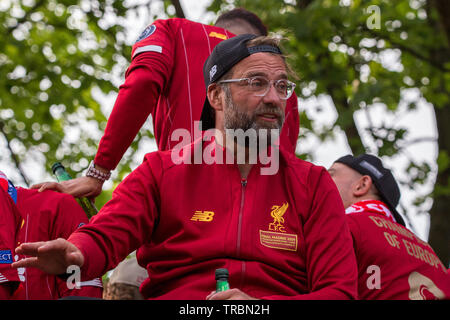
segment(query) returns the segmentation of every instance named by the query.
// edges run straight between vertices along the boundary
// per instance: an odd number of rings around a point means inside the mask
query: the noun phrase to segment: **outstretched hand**
[[[81,197],[87,197],[91,200],[95,199],[102,191],[103,181],[95,178],[89,177],[81,177],[69,180],[60,182],[45,182],[37,184],[31,186],[31,189],[39,189],[39,193],[45,190],[51,190],[72,195],[73,196],[78,198]]]
[[[72,243],[59,237],[58,239],[49,241],[24,243],[16,248],[16,253],[29,256],[16,262],[11,265],[13,268],[30,267],[38,268],[43,271],[50,274],[62,274],[66,272],[68,266],[72,265],[76,265],[80,267],[84,264],[84,257],[80,250]]]

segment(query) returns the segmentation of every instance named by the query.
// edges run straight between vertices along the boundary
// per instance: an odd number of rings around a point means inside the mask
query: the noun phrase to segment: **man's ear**
[[[216,83],[213,83],[208,86],[207,95],[207,97],[211,106],[216,112],[219,111],[223,111],[223,104],[222,95],[224,92],[221,86]]]
[[[367,175],[364,175],[357,181],[353,188],[353,192],[354,196],[359,197],[363,196],[369,193],[373,184],[371,177]]]

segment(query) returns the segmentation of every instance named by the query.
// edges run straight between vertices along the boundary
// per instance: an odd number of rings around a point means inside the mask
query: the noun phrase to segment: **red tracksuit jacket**
[[[45,191],[41,193],[34,189],[17,188],[17,205],[23,218],[18,238],[19,243],[26,242],[44,241],[53,240],[59,238],[68,238],[70,234],[80,226],[89,222],[88,218],[80,206],[72,196],[52,191]],[[14,294],[13,299],[18,300],[48,300],[57,299],[67,296],[81,296],[101,298],[103,289],[101,279],[97,278],[90,281],[81,281],[79,289],[69,289],[65,281],[55,276],[47,274],[36,268],[19,268],[18,271],[22,281],[20,287]]]
[[[269,299],[347,299],[356,297],[357,269],[351,238],[345,218],[343,205],[335,185],[325,169],[299,159],[282,149],[278,174],[272,175],[260,175],[261,164],[254,164],[246,180],[242,180],[237,164],[173,164],[170,151],[148,153],[143,163],[126,178],[115,190],[112,198],[88,224],[80,228],[68,239],[79,248],[85,257],[85,264],[82,269],[90,277],[97,276],[116,266],[130,252],[138,248],[137,256],[139,264],[147,268],[150,277],[141,285],[141,291],[145,298],[174,299],[204,299],[215,287],[214,272],[216,268],[229,268],[231,285],[254,297]],[[188,147],[199,148],[199,141]],[[216,142],[205,143],[205,148]]]
[[[177,145],[178,141],[171,141],[171,134],[176,129],[183,128],[194,133],[194,121],[199,121],[206,94],[206,89],[203,77],[203,65],[213,49],[219,42],[235,35],[224,29],[195,22],[186,19],[174,18],[165,20],[157,20],[144,31],[144,37],[133,46],[131,63],[126,73],[126,78],[124,84],[120,88],[114,107],[109,117],[104,134],[100,142],[95,159],[95,163],[105,168],[112,170],[116,167],[125,152],[150,114],[152,115],[154,136],[159,150],[168,150]],[[285,122],[281,134],[281,144],[294,153],[299,131],[299,118],[297,106],[297,98],[295,94],[287,101]]]
[[[21,216],[14,202],[7,192],[2,188],[0,186],[0,300],[9,299],[11,295],[11,289],[19,283],[18,273],[16,269],[11,268],[11,264],[14,260],[14,249],[16,244],[17,238],[16,239],[20,226]],[[13,287],[9,288],[11,284]]]
[[[348,222],[354,243],[359,272],[358,291],[360,299],[369,300],[395,300],[450,299],[450,276],[446,268],[435,254],[430,246],[404,227],[381,214],[388,208],[382,202],[376,202],[368,207],[363,201],[353,204],[360,210],[354,213],[347,214]]]

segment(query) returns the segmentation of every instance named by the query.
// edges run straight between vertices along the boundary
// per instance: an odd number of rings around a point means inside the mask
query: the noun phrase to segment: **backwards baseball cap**
[[[402,217],[396,209],[400,198],[400,191],[397,183],[391,171],[385,168],[378,157],[368,154],[363,154],[356,157],[349,155],[344,156],[336,160],[335,162],[342,163],[362,174],[370,176],[382,199],[388,206],[397,222],[405,227],[405,223]]]
[[[111,284],[118,283],[122,283],[134,286],[139,288],[139,287],[144,280],[148,278],[148,274],[147,270],[139,265],[135,256],[124,260],[119,263],[112,273],[109,280]]]
[[[210,84],[215,82],[219,79],[235,65],[242,60],[252,54],[260,52],[269,52],[279,54],[281,55],[282,53],[279,47],[270,45],[262,45],[247,47],[246,43],[258,36],[250,34],[243,34],[220,42],[214,49],[204,64],[203,71],[206,90]],[[212,108],[207,97],[206,97],[201,116],[202,130],[207,130],[215,127],[215,120]]]

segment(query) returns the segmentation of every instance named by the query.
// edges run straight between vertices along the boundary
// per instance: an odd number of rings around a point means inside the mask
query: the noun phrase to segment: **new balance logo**
[[[195,211],[195,212],[191,219],[190,220],[194,221],[198,221],[209,222],[213,220],[214,212],[212,211]]]

